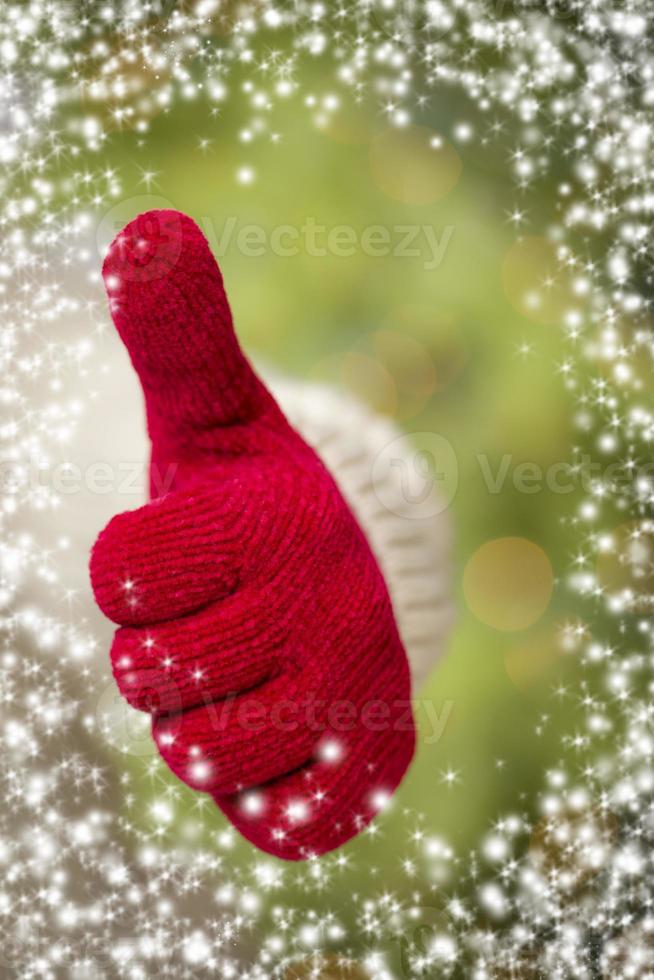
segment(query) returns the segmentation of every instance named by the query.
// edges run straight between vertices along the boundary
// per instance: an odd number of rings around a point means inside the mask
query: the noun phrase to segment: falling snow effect
[[[372,977],[654,977],[654,815],[653,646],[654,476],[650,461],[654,432],[649,384],[654,350],[650,305],[653,184],[654,16],[649,0],[485,3],[468,0],[362,0],[346,4],[302,3],[136,2],[94,4],[39,0],[3,4],[0,16],[0,306],[2,483],[0,752],[2,777],[0,921],[3,973],[19,977],[276,976],[296,957],[347,957],[352,949]],[[102,168],[102,149],[120,129],[146,141],[150,119],[188,100],[203,100],[213,116],[228,98],[242,106],[242,142],[275,138],[275,107],[289,99],[318,127],[349,101],[371,101],[392,126],[407,127],[433,100],[457,91],[467,96],[471,112],[446,136],[454,142],[503,145],[516,183],[516,205],[509,219],[519,232],[530,227],[529,192],[557,166],[559,204],[544,230],[558,261],[545,292],[564,283],[567,297],[560,319],[569,349],[557,371],[575,400],[580,445],[571,456],[572,473],[581,467],[582,447],[591,447],[600,461],[577,513],[567,516],[579,544],[566,580],[577,613],[560,638],[588,667],[580,690],[559,693],[578,700],[578,724],[562,738],[560,767],[544,775],[537,822],[510,813],[499,819],[473,856],[459,857],[413,814],[406,814],[406,893],[362,898],[355,936],[331,913],[312,913],[312,896],[359,872],[342,854],[287,870],[254,855],[238,869],[231,864],[232,832],[214,833],[199,846],[175,824],[178,793],[151,756],[121,774],[107,762],[113,735],[96,705],[106,689],[91,660],[100,655],[57,568],[68,543],[56,535],[57,490],[26,479],[36,461],[45,470],[71,447],[93,380],[91,360],[95,335],[106,323],[97,288],[97,256],[88,246],[88,232],[120,196],[120,175]],[[303,90],[303,66],[316,58],[329,67],[333,84],[325,92]],[[67,317],[84,313],[89,336],[60,342]],[[275,893],[291,879],[304,893],[298,908],[281,906]],[[26,530],[35,512],[54,514],[42,539]],[[151,801],[147,820],[133,813],[146,783]],[[244,184],[263,179],[245,160],[235,177]],[[202,826],[205,804],[199,797],[193,823]],[[78,270],[80,288],[69,293],[70,269]],[[473,898],[456,897],[461,880]],[[383,817],[369,832],[383,834]]]

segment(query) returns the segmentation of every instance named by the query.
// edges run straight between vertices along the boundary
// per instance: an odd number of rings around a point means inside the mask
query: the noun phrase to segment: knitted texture
[[[442,655],[454,620],[451,581],[451,515],[437,480],[420,483],[420,494],[412,494],[407,474],[415,473],[417,447],[392,419],[371,409],[352,394],[339,388],[280,375],[261,364],[261,375],[291,424],[318,455],[331,474],[365,534],[387,583],[397,624],[409,663],[414,697]],[[380,459],[391,464],[380,468]]]
[[[119,625],[111,650],[112,670],[122,694],[132,706],[151,713],[153,738],[165,762],[187,785],[210,794],[239,831],[261,849],[287,859],[305,858],[335,849],[366,826],[399,783],[413,756],[415,734],[410,702],[410,675],[384,579],[365,537],[325,466],[289,424],[243,355],[236,338],[220,271],[199,229],[190,218],[171,210],[141,214],[115,238],[102,268],[113,318],[142,384],[151,444],[151,503],[113,518],[99,537],[91,554],[91,581],[102,612]]]

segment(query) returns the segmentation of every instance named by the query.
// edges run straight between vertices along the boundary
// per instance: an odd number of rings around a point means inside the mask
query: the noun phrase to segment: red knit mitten
[[[415,736],[410,704],[410,674],[383,577],[362,531],[323,464],[288,423],[240,350],[220,272],[201,232],[191,219],[175,211],[155,211],[137,217],[114,239],[103,268],[112,315],[143,386],[151,445],[151,503],[113,518],[97,540],[91,556],[91,580],[99,607],[119,625],[111,650],[113,672],[121,692],[133,707],[151,712],[153,736],[165,762],[187,785],[210,794],[240,832],[262,849],[283,858],[296,859],[331,851],[361,830],[400,781],[413,755]]]

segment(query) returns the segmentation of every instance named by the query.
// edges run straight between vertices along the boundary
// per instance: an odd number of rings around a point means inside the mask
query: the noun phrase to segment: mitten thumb
[[[149,432],[153,447],[153,458],[188,459],[209,454],[238,451],[238,430],[267,415],[271,421],[282,417],[274,401],[247,361],[236,338],[221,272],[200,229],[188,216],[172,210],[157,210],[139,215],[118,234],[110,247],[103,266],[103,275],[109,298],[112,317],[140,379],[145,399]]]

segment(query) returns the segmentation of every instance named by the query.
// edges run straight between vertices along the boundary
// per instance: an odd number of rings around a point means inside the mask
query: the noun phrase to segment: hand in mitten
[[[186,784],[210,794],[241,833],[262,849],[283,858],[298,859],[332,850],[360,831],[399,783],[411,760],[415,738],[411,709],[409,670],[384,580],[365,537],[326,468],[290,425],[243,355],[236,339],[220,272],[198,227],[187,217],[171,210],[140,215],[115,238],[102,268],[113,318],[142,384],[151,443],[151,503],[115,517],[98,537],[91,556],[91,577],[96,600],[107,616],[119,624],[111,650],[113,673],[128,703],[151,713],[153,737],[165,762]]]

